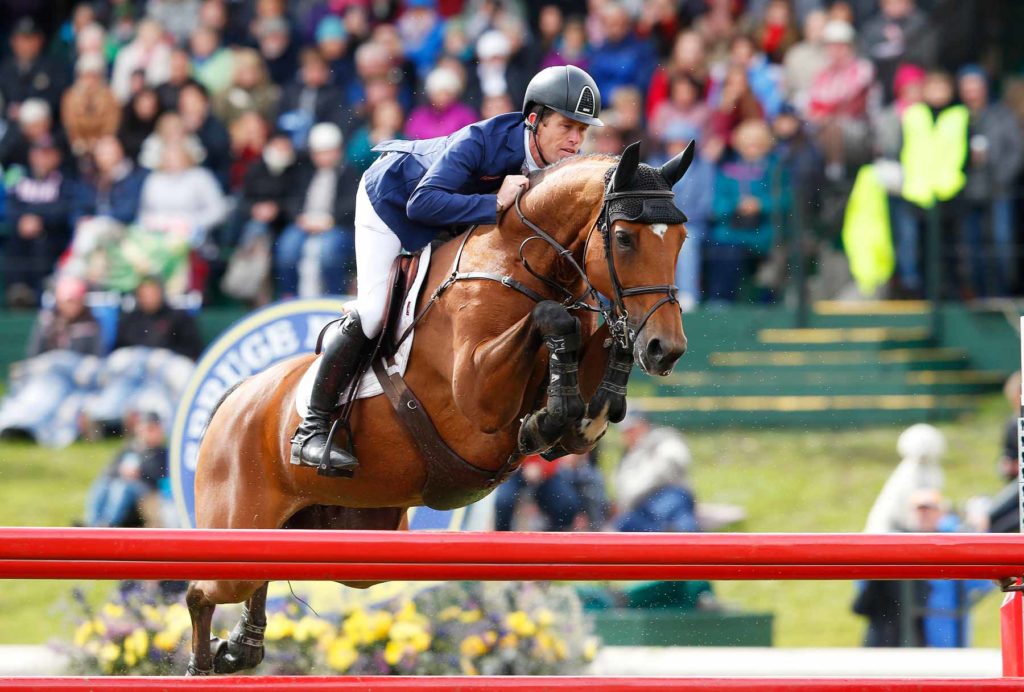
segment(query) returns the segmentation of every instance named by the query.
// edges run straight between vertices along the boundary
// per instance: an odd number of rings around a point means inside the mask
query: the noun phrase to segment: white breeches
[[[401,251],[401,242],[397,236],[376,213],[367,194],[362,178],[357,191],[355,217],[355,248],[357,275],[357,289],[356,310],[360,318],[363,332],[369,338],[375,338],[381,331],[388,291],[388,280],[392,264]]]

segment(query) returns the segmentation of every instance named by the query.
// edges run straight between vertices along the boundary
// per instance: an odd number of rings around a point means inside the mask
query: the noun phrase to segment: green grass
[[[23,443],[0,442],[0,526],[69,526],[73,520],[82,519],[87,491],[94,478],[106,467],[119,443],[76,444],[63,450],[54,450]],[[69,621],[66,612],[71,587],[76,583],[64,581],[21,580],[4,582],[0,590],[0,644],[41,643],[68,631]],[[110,582],[80,582],[92,601],[101,600],[110,590]]]
[[[901,428],[886,427],[843,431],[727,431],[686,434],[694,455],[694,484],[700,501],[735,503],[744,507],[749,517],[737,530],[756,532],[860,532],[874,498],[898,460],[894,445]],[[0,441],[0,525],[62,526],[81,516],[88,487],[114,453],[117,443],[81,444],[59,451]],[[849,612],[854,587],[849,581],[769,582],[716,582],[715,589],[722,600],[745,608],[775,612],[775,643],[780,646],[859,646],[865,621]],[[1007,404],[993,395],[973,418],[938,426],[946,433],[950,450],[945,462],[947,496],[958,504],[972,495],[993,493],[1001,487],[994,471]],[[67,632],[67,617],[60,611],[71,586],[66,582],[6,582],[0,590],[0,643],[37,643]],[[991,594],[975,608],[975,646],[998,646],[998,594]],[[109,592],[109,583],[84,583],[93,600]],[[611,434],[603,461],[614,455],[615,435]]]

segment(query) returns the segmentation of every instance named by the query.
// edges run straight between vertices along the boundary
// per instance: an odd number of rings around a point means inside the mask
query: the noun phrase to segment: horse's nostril
[[[660,361],[663,355],[662,343],[660,339],[654,338],[649,341],[647,347],[647,357],[653,362]]]

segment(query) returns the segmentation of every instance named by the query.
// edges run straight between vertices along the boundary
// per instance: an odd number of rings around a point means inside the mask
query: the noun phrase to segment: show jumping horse
[[[531,175],[531,187],[494,226],[476,227],[435,251],[418,305],[418,322],[404,383],[381,368],[379,353],[373,366],[387,394],[352,402],[349,423],[360,464],[352,478],[324,478],[311,468],[289,464],[289,441],[299,422],[294,403],[296,389],[313,356],[296,357],[248,378],[227,393],[213,413],[200,448],[196,476],[196,518],[198,528],[242,528],[405,529],[407,508],[422,505],[445,509],[466,505],[488,494],[517,467],[523,455],[541,453],[550,458],[591,449],[609,424],[624,417],[626,381],[634,362],[650,374],[667,375],[687,348],[674,283],[677,256],[686,235],[683,214],[671,206],[673,224],[656,221],[693,157],[693,144],[659,170],[639,163],[639,144],[628,146],[621,157],[575,156]],[[257,665],[262,659],[267,581],[197,581],[190,583],[186,598],[193,625],[191,675],[230,673]],[[240,621],[226,641],[211,637],[211,621],[216,604],[247,602]],[[396,415],[397,406],[414,412],[409,420]]]

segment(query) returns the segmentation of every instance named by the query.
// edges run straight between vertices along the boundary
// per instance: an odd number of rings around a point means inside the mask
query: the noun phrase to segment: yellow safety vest
[[[847,204],[842,232],[842,239],[852,275],[856,281],[861,292],[866,297],[873,296],[877,290],[889,280],[895,269],[895,255],[892,241],[887,193],[880,182],[872,165],[865,165],[859,170]]]
[[[968,153],[968,134],[969,110],[963,105],[951,106],[941,111],[935,120],[928,105],[920,103],[907,108],[902,119],[903,146],[900,157],[903,171],[902,197],[924,208],[930,208],[937,201],[946,201],[956,196],[965,185],[966,179],[964,168]]]

